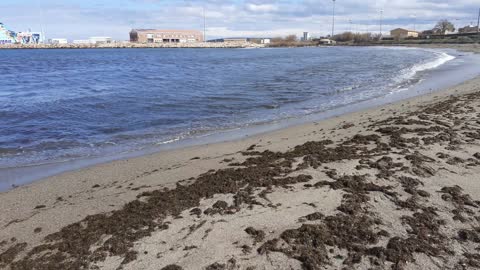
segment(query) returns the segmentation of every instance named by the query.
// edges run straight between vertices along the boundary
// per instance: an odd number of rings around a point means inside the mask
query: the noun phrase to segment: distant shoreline
[[[231,42],[213,42],[211,43],[156,43],[152,44],[134,43],[119,43],[97,44],[10,44],[0,45],[0,50],[3,49],[109,49],[116,48],[114,49],[129,48],[262,48],[266,46],[263,44]]]

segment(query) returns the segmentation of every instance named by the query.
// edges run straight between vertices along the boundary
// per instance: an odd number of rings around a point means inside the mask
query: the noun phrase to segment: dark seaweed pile
[[[258,250],[259,256],[271,252],[280,252],[300,261],[305,269],[319,269],[332,264],[332,259],[342,259],[346,269],[366,260],[373,267],[403,269],[407,262],[415,262],[414,253],[421,253],[431,257],[446,258],[459,255],[463,258],[456,263],[460,267],[479,267],[480,255],[476,249],[464,254],[456,254],[451,246],[451,240],[444,232],[445,220],[438,215],[439,208],[429,200],[434,196],[439,196],[450,205],[452,221],[472,226],[472,230],[458,229],[458,236],[452,240],[460,244],[480,243],[478,204],[458,186],[444,187],[435,194],[431,194],[421,189],[423,185],[422,178],[435,176],[445,163],[467,167],[480,165],[479,153],[471,153],[471,158],[463,159],[440,152],[434,157],[421,152],[432,145],[439,145],[447,151],[458,149],[470,143],[477,143],[480,138],[480,124],[476,117],[469,117],[466,113],[475,113],[472,103],[480,97],[478,93],[449,98],[415,112],[370,123],[371,134],[363,135],[358,134],[338,144],[328,140],[307,142],[287,152],[255,151],[255,145],[242,154],[248,157],[244,163],[230,164],[230,168],[204,173],[186,185],[177,184],[175,189],[163,189],[141,193],[137,199],[125,205],[122,209],[105,214],[92,215],[79,222],[67,226],[57,232],[47,236],[43,244],[30,248],[24,243],[11,244],[0,256],[0,267],[9,266],[13,269],[87,269],[110,256],[121,256],[125,265],[137,259],[133,244],[159,230],[168,230],[168,225],[163,221],[169,216],[178,216],[187,209],[193,215],[235,214],[243,207],[264,206],[257,197],[266,198],[266,194],[276,188],[286,187],[305,182],[304,188],[343,190],[344,196],[336,214],[327,216],[317,212],[300,219],[301,224],[298,228],[282,232],[279,237],[265,242],[265,232],[249,227],[246,231],[260,246]],[[385,225],[374,209],[371,197],[373,193],[382,194],[399,209],[407,210],[409,214],[400,217],[408,235],[404,237],[394,236],[384,229]],[[357,159],[359,175],[346,175],[339,171],[332,170],[324,171],[329,179],[318,181],[303,171],[307,168],[318,169],[330,163]],[[198,208],[200,201],[218,194],[234,194],[233,204],[219,201],[204,211]],[[362,170],[375,170],[376,176],[362,174]],[[207,269],[219,269],[226,264],[210,265]],[[182,269],[174,264],[163,269]],[[345,251],[347,256],[335,253],[340,250]],[[26,249],[26,255],[15,258]],[[391,154],[399,156],[398,160],[392,159]]]

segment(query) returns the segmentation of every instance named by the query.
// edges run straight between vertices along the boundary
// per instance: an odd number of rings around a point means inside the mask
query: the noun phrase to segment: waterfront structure
[[[68,44],[68,40],[64,38],[52,38],[54,39],[50,39],[49,42],[49,43],[54,44]]]
[[[479,28],[478,27],[478,26],[469,25],[459,29],[458,32],[461,33],[477,33]]]
[[[234,38],[224,38],[223,41],[226,42],[245,43],[250,39],[241,37],[236,37]]]
[[[34,32],[29,31],[25,32],[19,32],[15,35],[17,35],[17,42],[21,43],[22,44],[38,44],[42,42],[43,41],[43,37],[41,33],[37,32]]]
[[[270,44],[271,42],[271,38],[257,38],[239,37],[235,37],[231,38],[222,38],[210,40],[207,41],[210,42],[215,42],[238,43],[249,43],[266,44]]]
[[[14,31],[8,30],[4,24],[0,22],[0,44],[13,44],[17,43],[24,44],[38,44],[42,42],[43,40],[43,36],[41,33],[37,32],[31,32],[30,30],[25,32],[21,32],[15,33]]]
[[[91,41],[89,40],[73,40],[73,42],[71,43],[76,44],[91,44]]]
[[[4,24],[0,22],[0,44],[12,44],[17,42],[16,37],[16,33],[12,31],[8,30]]]
[[[204,40],[202,32],[195,30],[171,30],[149,29],[133,29],[130,33],[130,41],[138,43],[188,43],[203,42]]]
[[[271,39],[269,38],[263,38],[261,39],[260,40],[260,44],[270,44],[271,43]]]
[[[335,45],[336,43],[336,41],[331,39],[324,38],[319,40],[319,44],[326,45]]]
[[[110,37],[90,37],[89,39],[89,43],[94,44],[108,44],[113,42],[112,38]]]
[[[271,42],[271,38],[261,38],[259,37],[255,38],[235,37],[233,38],[222,38],[210,40],[207,41],[210,42],[218,43],[243,44],[250,43],[263,44],[270,44]]]
[[[396,39],[403,39],[411,37],[412,38],[418,38],[420,33],[416,31],[404,29],[402,28],[398,28],[390,31],[391,37],[395,38]]]

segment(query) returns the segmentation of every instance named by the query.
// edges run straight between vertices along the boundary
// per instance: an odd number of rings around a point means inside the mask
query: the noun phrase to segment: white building
[[[50,39],[49,42],[49,43],[54,44],[68,44],[68,40],[64,38],[52,38],[54,39]]]
[[[71,43],[76,44],[91,44],[91,41],[89,40],[73,40],[73,42]]]
[[[271,39],[267,38],[261,39],[261,44],[270,44],[271,43]]]
[[[90,37],[89,40],[91,44],[101,44],[112,43],[112,41],[113,41],[111,37]]]
[[[323,45],[335,45],[336,43],[336,41],[335,40],[327,39],[320,39],[319,43]]]

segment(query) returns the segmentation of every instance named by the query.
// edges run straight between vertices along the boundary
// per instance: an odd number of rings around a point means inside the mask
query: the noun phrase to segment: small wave
[[[163,145],[172,143],[178,141],[182,139],[182,137],[178,137],[168,140],[156,143],[156,145]]]
[[[428,70],[434,69],[450,61],[455,59],[456,57],[443,52],[435,54],[439,55],[432,61],[417,64],[411,67],[400,72],[402,74],[396,78],[396,82],[399,83],[409,82],[411,80],[420,72]]]
[[[323,93],[323,95],[330,96],[336,95],[341,93],[348,92],[358,89],[361,86],[357,84],[353,85],[346,86],[342,88],[334,89],[330,91]]]

